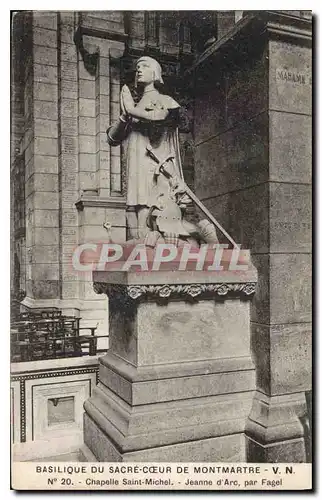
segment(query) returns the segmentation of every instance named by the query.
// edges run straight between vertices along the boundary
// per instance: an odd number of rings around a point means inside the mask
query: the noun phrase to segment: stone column
[[[72,268],[72,254],[78,243],[79,236],[78,231],[78,216],[75,203],[78,198],[78,152],[82,138],[78,136],[78,79],[77,52],[73,40],[73,34],[77,20],[74,13],[61,12],[59,16],[59,36],[60,42],[58,50],[59,61],[59,184],[60,218],[60,290],[61,306],[66,314],[74,314],[79,315],[79,288],[78,277]]]
[[[31,26],[32,38],[30,54],[26,61],[25,101],[26,129],[25,136],[26,194],[26,249],[27,253],[26,274],[26,288],[27,296],[23,303],[31,307],[52,304],[59,298],[59,210],[58,187],[58,97],[57,60],[57,14],[53,12],[33,12],[31,16]]]
[[[79,40],[78,48],[79,80],[79,181],[79,196],[76,202],[79,224],[79,244],[90,243],[104,244],[111,238],[115,241],[120,242],[125,240],[125,203],[121,190],[121,173],[120,148],[111,149],[107,142],[106,130],[113,120],[117,119],[120,113],[119,95],[120,91],[120,58],[123,54],[124,46],[122,39],[124,35],[123,17],[119,13],[107,12],[88,12],[82,13],[78,30]],[[82,302],[81,311],[84,326],[92,326],[99,325],[98,333],[108,334],[107,315],[107,298],[94,293],[92,285],[92,272],[81,272],[79,278],[80,298]],[[112,227],[110,236],[102,225],[108,222]],[[114,40],[115,30],[119,33]],[[103,349],[103,342],[98,346]]]
[[[269,243],[267,255],[257,256],[268,289],[261,294],[265,301],[265,307],[257,301],[253,314],[253,341],[255,358],[258,364],[258,388],[248,426],[250,459],[255,460],[259,457],[264,461],[305,462],[306,448],[303,421],[307,412],[305,393],[311,390],[311,334],[311,244],[312,214],[311,210],[312,126],[311,108],[312,90],[311,82],[312,74],[311,48],[294,34],[294,40],[277,39],[272,36],[268,44],[269,71],[268,86],[268,134],[269,154],[267,195],[269,202],[268,219]]]
[[[252,402],[255,385],[254,368],[250,353],[249,299],[254,291],[257,278],[255,269],[250,265],[248,270],[241,273],[224,271],[214,272],[173,271],[169,273],[152,271],[148,273],[96,271],[93,276],[95,291],[109,296],[109,312],[110,346],[107,355],[100,359],[99,384],[93,390],[92,397],[85,403],[83,456],[88,461],[175,461],[212,461],[243,462],[246,458],[244,430]]]
[[[109,55],[110,79],[110,123],[116,122],[120,115],[120,66],[119,59],[123,53],[124,48],[117,47],[113,50],[112,46]],[[109,148],[110,152],[110,192],[111,196],[121,196],[122,192],[121,165],[121,146],[118,146]],[[106,138],[104,134],[104,141],[106,145]]]
[[[105,42],[105,50],[100,49],[98,53],[95,87],[96,111],[96,130],[96,162],[97,188],[99,197],[109,197],[111,193],[111,172],[110,149],[106,139],[106,131],[110,118],[110,97],[111,93],[110,76],[110,70],[109,47],[108,42]]]
[[[17,297],[19,291],[26,291],[26,254],[25,231],[25,175],[26,171],[25,166],[25,150],[28,145],[25,140],[25,136],[30,141],[31,139],[30,134],[25,134],[25,109],[25,98],[24,88],[25,76],[30,68],[26,63],[26,56],[31,40],[31,32],[30,13],[21,12],[17,12],[13,15],[11,29],[12,29],[11,48],[11,112],[10,151],[10,232],[11,255],[10,262],[10,285],[11,297]],[[26,103],[28,105],[27,98]]]
[[[257,392],[247,428],[249,448],[248,460],[268,462],[300,462],[305,460],[304,430],[301,422],[307,411],[305,393],[311,389],[311,250],[310,245],[311,231],[311,19],[288,14],[264,13],[244,16],[224,43],[213,44],[210,57],[197,69],[196,101],[195,105],[196,171],[196,189],[199,196],[237,242],[250,249],[259,274],[258,286],[252,306],[252,350],[257,369]]]

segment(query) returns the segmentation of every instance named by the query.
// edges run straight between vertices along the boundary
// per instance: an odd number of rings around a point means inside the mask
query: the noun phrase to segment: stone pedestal
[[[148,272],[94,272],[94,287],[97,292],[107,294],[109,298],[110,349],[100,360],[99,383],[93,390],[91,398],[85,402],[83,454],[87,460],[112,461],[245,461],[245,426],[252,404],[255,386],[255,372],[250,353],[250,299],[254,293],[257,276],[255,268],[251,266],[244,272],[229,271],[209,272],[200,271]]]

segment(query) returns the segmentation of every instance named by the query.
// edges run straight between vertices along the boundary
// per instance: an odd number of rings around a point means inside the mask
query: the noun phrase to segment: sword
[[[183,186],[186,193],[191,199],[206,216],[221,232],[228,240],[232,244],[234,248],[240,248],[236,243],[220,224],[215,218],[197,197],[191,190],[183,180]],[[165,168],[166,163],[172,159],[174,159],[174,156],[169,156],[161,162],[155,154],[150,147],[146,147],[147,152],[150,157],[159,165],[158,170],[164,174],[168,179],[173,177],[171,173],[168,172]]]
[[[161,171],[167,178],[172,178],[172,175],[166,170],[165,165],[170,161],[174,159],[174,155],[170,155],[167,157],[162,161],[160,161],[156,155],[153,152],[151,148],[147,146],[146,149],[148,154],[158,165],[157,171],[159,171],[154,175],[159,175]]]

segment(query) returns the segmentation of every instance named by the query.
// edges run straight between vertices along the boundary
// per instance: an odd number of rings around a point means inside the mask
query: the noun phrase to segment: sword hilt
[[[150,156],[156,163],[160,164],[160,161],[150,148],[147,146],[146,148],[147,152]]]
[[[160,173],[160,171],[168,178],[172,178],[172,174],[169,173],[165,168],[165,164],[171,160],[175,158],[174,157],[173,155],[169,155],[166,159],[161,162],[159,159],[149,147],[147,146],[146,148],[147,152],[152,159],[159,165],[158,169],[158,173]]]

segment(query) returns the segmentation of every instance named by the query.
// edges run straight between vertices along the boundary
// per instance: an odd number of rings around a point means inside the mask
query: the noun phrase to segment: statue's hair
[[[153,81],[159,83],[163,84],[162,71],[162,69],[159,63],[154,59],[148,56],[143,56],[138,59],[136,65],[140,61],[145,60],[149,62],[153,70],[154,77]],[[135,87],[137,87],[137,78],[135,75]]]

